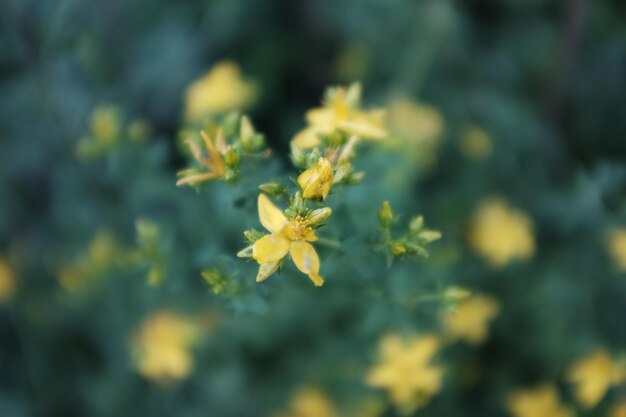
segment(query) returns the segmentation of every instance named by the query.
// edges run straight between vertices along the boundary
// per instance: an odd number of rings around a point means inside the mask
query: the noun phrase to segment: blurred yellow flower
[[[313,387],[302,387],[294,393],[287,409],[276,414],[275,417],[338,417],[339,415],[332,401],[325,393],[318,389]]]
[[[317,237],[312,226],[317,223],[324,221],[331,213],[331,208],[323,208],[315,210],[306,216],[294,216],[288,219],[263,193],[258,196],[258,210],[261,223],[270,233],[255,241],[252,247],[252,256],[260,265],[256,280],[258,282],[262,282],[278,269],[283,258],[289,254],[297,268],[308,276],[316,286],[321,286],[325,282],[319,274],[320,264],[319,258],[313,247],[309,242],[316,241]]]
[[[321,156],[318,162],[300,174],[297,179],[298,184],[301,188],[305,199],[325,200],[330,191],[330,189],[333,182],[333,168],[329,160]]]
[[[157,311],[148,316],[132,339],[131,348],[136,364],[139,373],[146,378],[159,383],[167,383],[183,379],[192,372],[194,365],[191,349],[199,336],[199,328],[195,321],[170,311]]]
[[[445,122],[441,113],[433,106],[420,104],[405,98],[400,98],[393,101],[388,110],[388,120],[391,132],[399,139],[390,145],[400,148],[421,165],[428,166],[435,162],[437,153],[445,127]]]
[[[108,105],[101,105],[94,109],[90,117],[90,128],[94,138],[103,145],[111,145],[119,139],[121,128],[121,123],[120,110],[116,106]]]
[[[465,129],[459,141],[459,148],[462,154],[469,159],[478,160],[488,158],[491,154],[493,150],[492,142],[486,131],[477,126],[470,126]]]
[[[463,340],[470,344],[478,344],[484,341],[488,337],[489,327],[489,322],[498,314],[500,306],[498,302],[494,298],[483,295],[473,295],[468,298],[459,302],[456,309],[443,312],[441,318],[444,329],[444,333],[452,340]]]
[[[626,401],[623,401],[619,403],[612,407],[610,417],[626,417]]]
[[[306,115],[307,127],[296,134],[292,141],[292,145],[301,149],[313,148],[320,144],[320,135],[332,133],[337,130],[363,139],[381,139],[387,136],[384,124],[384,110],[378,109],[367,111],[360,110],[361,88],[360,84],[354,83],[347,89],[339,87],[332,89],[327,101],[322,107],[309,110]]]
[[[109,105],[98,105],[92,112],[89,119],[90,135],[79,140],[75,149],[76,154],[79,158],[86,159],[95,157],[104,153],[116,143],[120,138],[122,124],[120,111],[117,106]]]
[[[207,156],[204,155],[197,144],[193,139],[186,139],[185,142],[190,149],[194,158],[205,169],[190,168],[179,171],[177,174],[180,178],[176,183],[177,186],[186,185],[197,185],[203,182],[221,178],[226,172],[226,164],[224,158],[229,149],[224,136],[222,129],[219,129],[216,134],[215,141],[211,138],[203,131],[201,131],[201,136],[207,152]]]
[[[12,298],[15,292],[16,286],[16,280],[15,275],[13,269],[9,263],[4,258],[0,257],[0,303],[4,302]]]
[[[366,379],[366,383],[371,387],[387,389],[392,401],[399,411],[408,414],[428,403],[431,397],[441,390],[444,371],[443,368],[432,363],[433,358],[437,353],[440,347],[440,340],[435,335],[427,334],[412,337],[406,340],[395,334],[391,334],[383,337],[380,343],[380,362],[371,369]]]
[[[508,411],[515,417],[573,417],[574,413],[567,407],[562,405],[557,391],[553,384],[546,383],[537,387],[528,389],[517,390],[508,397],[507,404]]]
[[[58,280],[63,289],[71,293],[76,293],[85,290],[99,278],[99,274],[106,269],[129,260],[130,256],[129,252],[119,244],[118,240],[108,231],[103,230],[97,232],[92,239],[87,248],[86,253],[82,253],[71,262],[65,265],[61,266],[57,274]]]
[[[257,98],[257,88],[253,83],[242,79],[241,71],[238,65],[231,61],[220,61],[214,65],[208,73],[194,82],[187,88],[185,98],[185,111],[186,119],[190,121],[199,121],[209,114],[226,112],[243,108],[249,105]]]
[[[604,397],[609,388],[612,386],[626,381],[626,367],[622,364],[616,363],[605,350],[599,349],[580,359],[569,367],[567,375],[567,379],[576,385],[575,393],[578,401],[586,408],[591,408],[597,405]]]
[[[510,208],[505,201],[499,198],[491,198],[482,202],[478,207],[472,219],[468,237],[471,247],[494,267],[500,268],[515,260],[527,260],[534,254],[535,246],[535,241],[533,233],[533,224],[531,218],[521,210]]]
[[[626,271],[626,228],[622,227],[615,227],[609,231],[607,238],[608,247],[608,251],[613,260],[615,267],[620,271]]]

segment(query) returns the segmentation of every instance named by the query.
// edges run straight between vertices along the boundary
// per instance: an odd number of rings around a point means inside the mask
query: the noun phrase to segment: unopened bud
[[[299,175],[297,181],[302,190],[304,199],[324,200],[330,191],[333,181],[333,169],[331,163],[325,157],[320,157],[317,163]]]
[[[276,181],[270,181],[259,186],[259,189],[266,194],[271,195],[280,195],[285,193],[286,192],[286,188],[280,183]]]
[[[323,223],[332,213],[332,209],[329,207],[324,207],[315,210],[311,212],[306,221],[307,225],[315,225]]]
[[[384,228],[388,228],[392,226],[394,222],[394,215],[391,207],[388,201],[385,201],[382,205],[380,209],[378,214],[379,224]]]
[[[405,255],[407,251],[407,249],[405,245],[401,242],[397,241],[393,242],[392,243],[390,249],[391,253],[395,256],[400,257]]]
[[[239,151],[232,147],[228,147],[224,155],[224,162],[227,166],[231,167],[235,167],[239,164],[240,160],[240,155]]]

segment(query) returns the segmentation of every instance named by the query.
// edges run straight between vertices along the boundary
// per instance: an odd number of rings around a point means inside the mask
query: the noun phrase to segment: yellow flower
[[[568,371],[567,377],[570,382],[576,384],[576,396],[579,402],[586,408],[591,408],[597,405],[603,398],[611,386],[626,381],[626,367],[620,366],[614,362],[607,352],[601,349],[599,349],[588,355],[571,365]]]
[[[223,131],[219,129],[216,135],[215,143],[203,130],[201,134],[207,153],[205,157],[196,142],[191,139],[186,139],[185,142],[189,147],[195,160],[205,168],[205,171],[194,168],[185,169],[177,173],[180,178],[176,183],[177,186],[186,185],[196,185],[203,182],[223,177],[226,172],[226,165],[224,157],[230,148],[228,146],[224,137]]]
[[[328,159],[321,156],[317,163],[303,172],[298,176],[297,181],[303,192],[303,197],[307,199],[324,200],[330,192],[330,189],[333,182],[333,169],[331,164]]]
[[[404,341],[399,335],[391,334],[382,338],[380,345],[380,363],[369,372],[366,382],[369,386],[386,389],[390,396],[392,401],[401,412],[411,413],[416,409],[427,404],[431,397],[441,390],[444,369],[431,363],[440,346],[440,340],[432,334],[425,334],[421,336],[416,336]]]
[[[610,417],[626,417],[626,401],[617,404],[612,408],[611,412]]]
[[[311,387],[303,387],[294,393],[289,406],[287,410],[277,413],[275,417],[338,417],[338,413],[333,403],[327,395],[319,389]]]
[[[473,217],[469,232],[469,243],[476,252],[487,260],[494,267],[502,267],[514,260],[527,260],[534,254],[535,244],[532,221],[528,215],[522,211],[510,208],[504,200],[497,198],[491,198],[481,203]]]
[[[94,109],[89,119],[89,123],[91,135],[80,139],[75,149],[76,154],[79,158],[86,159],[92,158],[102,154],[110,148],[120,139],[121,125],[121,118],[119,108],[111,105],[100,105]]]
[[[119,137],[121,127],[119,109],[115,106],[106,105],[108,106],[98,106],[93,111],[90,118],[90,129],[95,139],[103,145],[106,146],[113,144]]]
[[[208,114],[226,112],[239,109],[247,106],[257,97],[257,90],[254,84],[242,79],[240,69],[237,64],[231,61],[220,61],[208,73],[191,84],[186,90],[185,103],[185,113],[188,121],[198,121]]]
[[[515,417],[573,417],[574,413],[568,408],[561,404],[557,391],[553,384],[546,383],[535,388],[515,391],[509,397],[507,401],[507,407],[509,412]]]
[[[484,159],[490,156],[493,148],[492,142],[486,131],[476,126],[471,126],[466,128],[459,142],[459,146],[460,150],[467,158],[477,160]]]
[[[156,382],[165,383],[183,379],[189,375],[193,368],[194,362],[190,349],[198,338],[198,325],[190,319],[169,311],[160,311],[152,314],[146,319],[134,337],[131,346],[137,365],[138,372],[145,377]]]
[[[452,340],[464,340],[468,343],[473,344],[478,344],[484,341],[488,335],[488,326],[490,321],[498,314],[499,308],[499,303],[491,297],[480,295],[473,295],[459,303],[454,311],[446,311],[442,314],[441,318],[445,333]]]
[[[308,126],[294,136],[292,143],[296,148],[305,149],[316,147],[320,144],[320,135],[332,133],[337,130],[364,139],[381,139],[388,136],[384,126],[384,111],[380,109],[365,111],[359,109],[361,90],[360,84],[354,83],[347,90],[339,87],[334,89],[330,95],[330,99],[320,108],[309,110],[306,115]]]
[[[616,227],[609,231],[607,242],[608,244],[608,251],[613,260],[615,267],[620,271],[626,271],[626,228],[618,228]]]
[[[12,268],[8,262],[0,256],[0,303],[4,302],[8,300],[13,296],[15,292],[16,282],[15,276]]]
[[[270,233],[256,240],[252,246],[252,257],[261,265],[255,281],[262,282],[278,269],[283,258],[289,254],[297,268],[308,276],[316,286],[321,286],[325,282],[319,274],[320,264],[319,258],[310,242],[318,239],[312,226],[326,219],[331,213],[331,209],[327,207],[315,210],[307,216],[294,216],[288,219],[263,193],[258,196],[258,210],[261,223]]]
[[[445,128],[445,122],[443,117],[439,111],[434,107],[416,103],[410,100],[404,98],[400,98],[393,101],[389,107],[388,116],[389,125],[392,133],[400,139],[395,141],[390,145],[395,147],[400,148],[416,161],[422,165],[427,165],[432,164],[435,160],[437,151],[441,143],[441,139]]]

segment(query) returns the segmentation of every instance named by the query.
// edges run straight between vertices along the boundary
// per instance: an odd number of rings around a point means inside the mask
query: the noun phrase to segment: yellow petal
[[[323,107],[325,108],[318,108],[307,111],[306,118],[307,122],[313,127],[317,128],[317,130],[326,133],[330,133],[335,127],[335,121],[336,115],[332,108]]]
[[[321,133],[318,128],[312,127],[308,127],[301,130],[293,137],[292,141],[292,145],[300,149],[308,149],[316,147],[320,144],[320,140],[319,135]]]
[[[262,282],[275,272],[278,268],[280,264],[280,260],[276,261],[261,264],[257,273],[256,282]]]
[[[350,134],[355,135],[363,139],[382,139],[387,136],[387,132],[378,121],[379,116],[375,114],[373,115],[362,115],[353,117],[340,123],[339,127]]]
[[[278,233],[286,226],[288,222],[282,211],[273,204],[266,195],[260,194],[258,198],[258,211],[261,224],[269,231],[273,233]]]
[[[253,245],[252,252],[252,256],[259,264],[263,264],[280,260],[289,252],[289,240],[282,236],[277,234],[270,234],[264,236],[256,241]]]
[[[310,199],[322,200],[326,198],[330,190],[333,180],[333,169],[328,159],[321,157],[317,163],[303,172],[298,176],[297,181],[303,192],[303,198]]]
[[[290,246],[289,253],[297,268],[302,272],[308,275],[311,280],[313,281],[316,286],[321,286],[324,282],[323,278],[318,274],[320,266],[319,258],[312,245],[304,241],[293,241]]]
[[[201,136],[205,144],[205,146],[210,157],[212,167],[216,172],[223,171],[224,165],[221,155],[210,137],[203,131],[201,131]]]

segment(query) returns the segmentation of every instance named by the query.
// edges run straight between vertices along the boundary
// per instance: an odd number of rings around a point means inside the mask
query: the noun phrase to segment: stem
[[[318,237],[318,240],[315,242],[322,245],[328,247],[335,249],[341,249],[341,243],[339,240],[333,239],[328,238]]]

